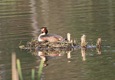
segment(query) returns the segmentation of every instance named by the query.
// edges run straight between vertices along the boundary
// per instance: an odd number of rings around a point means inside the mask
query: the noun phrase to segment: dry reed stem
[[[87,44],[86,39],[86,35],[82,35],[81,38],[81,47],[82,47],[86,48]]]
[[[69,33],[67,33],[67,41],[70,42],[71,42],[71,34]]]
[[[96,49],[99,55],[100,53],[101,55],[101,45],[102,41],[100,37],[99,39],[98,37],[96,45]]]
[[[19,80],[17,71],[16,64],[16,55],[13,51],[12,56],[12,80]]]

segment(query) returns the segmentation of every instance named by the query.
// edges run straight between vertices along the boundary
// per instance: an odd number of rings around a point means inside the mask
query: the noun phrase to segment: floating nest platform
[[[20,45],[19,48],[21,49],[33,51],[33,50],[36,51],[71,51],[75,49],[79,49],[80,47],[80,49],[85,51],[87,48],[91,49],[92,48],[96,48],[96,49],[99,55],[100,53],[101,55],[101,49],[102,45],[101,47],[102,42],[101,38],[98,38],[97,41],[96,46],[94,45],[90,45],[86,44],[88,43],[86,40],[86,35],[82,35],[81,38],[80,44],[81,43],[80,45],[76,44],[76,41],[71,41],[70,37],[70,33],[69,35],[68,33],[69,37],[70,38],[66,37],[68,38],[67,41],[61,42],[52,42],[54,43],[48,42],[38,42],[37,40],[33,40],[29,42],[26,43],[26,45]]]
[[[29,42],[28,41],[26,45],[20,45],[19,47],[20,49],[31,50],[35,50],[42,51],[40,50],[44,51],[42,50],[48,50],[52,51],[57,50],[72,50],[76,44],[69,42],[66,41],[62,42],[52,42],[54,43],[48,42],[38,42],[37,40],[33,40]]]

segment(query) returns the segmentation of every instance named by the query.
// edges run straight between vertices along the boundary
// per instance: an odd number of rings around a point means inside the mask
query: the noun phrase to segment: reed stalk
[[[12,56],[12,80],[19,80],[19,79],[16,66],[16,55],[13,51]]]
[[[82,47],[86,48],[87,44],[86,39],[86,35],[82,35],[81,38],[81,47]]]
[[[32,69],[32,73],[31,76],[32,80],[35,80],[35,69]]]
[[[41,78],[42,71],[44,62],[42,59],[39,66],[38,75],[38,80],[42,79]]]
[[[19,73],[20,80],[24,80],[23,79],[21,68],[20,60],[18,59],[17,58],[17,63],[18,75]]]
[[[69,33],[67,33],[67,41],[70,42],[71,40],[71,34]]]
[[[100,53],[101,55],[101,48],[102,40],[103,39],[99,38],[98,37],[96,45],[96,49],[99,55]]]

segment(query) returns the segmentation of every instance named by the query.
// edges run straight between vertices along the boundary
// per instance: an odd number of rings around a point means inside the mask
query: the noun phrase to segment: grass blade
[[[35,69],[32,69],[32,77],[31,75],[32,80],[36,80],[34,79],[35,77]]]
[[[42,59],[39,66],[38,75],[38,80],[40,80],[42,72],[44,61]]]
[[[18,72],[20,79],[21,80],[23,80],[21,68],[20,60],[18,58],[17,61],[17,66]]]

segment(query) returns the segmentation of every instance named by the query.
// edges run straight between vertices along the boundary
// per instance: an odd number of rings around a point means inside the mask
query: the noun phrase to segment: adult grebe
[[[48,31],[46,27],[42,27],[41,29],[41,33],[38,37],[38,41],[41,42],[47,42],[45,41],[50,42],[55,42],[64,41],[63,37],[60,36],[55,34],[48,34]]]

